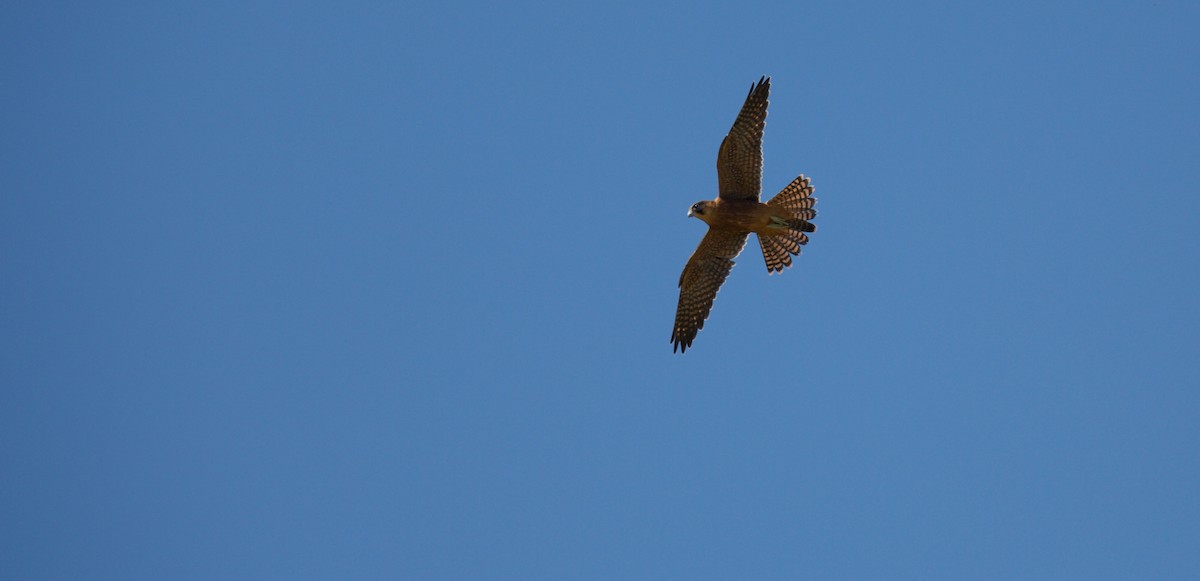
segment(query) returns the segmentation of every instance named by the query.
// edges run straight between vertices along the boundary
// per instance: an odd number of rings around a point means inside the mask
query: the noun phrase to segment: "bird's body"
[[[810,222],[816,214],[810,179],[801,174],[767,203],[760,202],[762,158],[761,145],[765,122],[770,81],[764,76],[751,90],[731,130],[720,146],[717,162],[719,194],[716,199],[697,202],[689,209],[688,216],[700,218],[710,229],[687,263],[680,278],[680,298],[671,340],[676,350],[686,352],[706,320],[718,290],[730,272],[750,233],[757,235],[769,273],[779,272],[792,265],[792,259],[808,241],[807,233],[816,231],[816,226]]]
[[[708,202],[702,213],[692,211],[691,214],[705,222],[713,229],[743,232],[751,232],[762,235],[778,234],[781,229],[786,229],[786,221],[791,217],[784,212],[756,200],[738,199],[725,200],[719,198]]]

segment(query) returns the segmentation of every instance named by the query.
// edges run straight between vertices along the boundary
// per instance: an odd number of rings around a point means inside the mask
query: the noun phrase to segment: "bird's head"
[[[696,217],[707,223],[711,217],[711,207],[713,202],[705,200],[694,203],[690,208],[687,214],[688,217]]]

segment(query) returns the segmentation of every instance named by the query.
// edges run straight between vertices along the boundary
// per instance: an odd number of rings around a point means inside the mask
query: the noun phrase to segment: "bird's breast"
[[[713,216],[709,226],[714,228],[752,232],[757,232],[766,229],[769,224],[772,213],[770,208],[765,204],[748,200],[744,201],[738,200],[732,201],[722,200],[713,210]]]

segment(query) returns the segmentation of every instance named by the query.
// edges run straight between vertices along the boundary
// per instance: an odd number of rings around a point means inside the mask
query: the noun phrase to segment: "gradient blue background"
[[[794,579],[799,578],[1197,578],[1200,569],[1200,6],[1190,1],[1007,4],[945,3],[364,3],[8,3],[0,20],[0,578]],[[672,355],[669,339],[680,269],[705,230],[686,208],[715,194],[715,154],[753,79],[773,74],[763,188],[771,195],[802,171],[815,179],[819,230],[794,268],[769,278],[754,242],[741,257],[692,351]]]

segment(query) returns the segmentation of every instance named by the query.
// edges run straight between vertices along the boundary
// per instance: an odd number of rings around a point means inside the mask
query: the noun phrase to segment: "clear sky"
[[[1062,3],[721,3],[199,2],[9,3],[0,22],[0,577],[8,579],[353,578],[436,579],[1197,578],[1200,561],[1200,4],[1177,0]],[[765,140],[765,196],[805,172],[816,184],[819,230],[791,270],[769,277],[754,241],[741,256],[692,350],[673,355],[669,340],[681,269],[706,228],[685,211],[716,192],[715,153],[754,79],[774,77]]]

